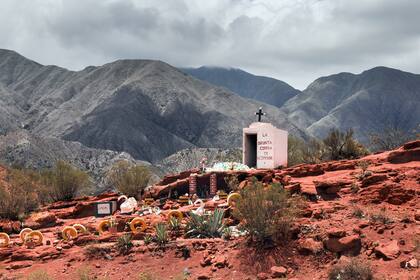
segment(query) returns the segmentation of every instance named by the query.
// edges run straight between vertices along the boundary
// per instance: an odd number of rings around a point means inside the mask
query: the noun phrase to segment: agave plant
[[[132,238],[131,234],[125,234],[119,237],[118,237],[116,245],[117,249],[119,252],[119,253],[123,255],[127,255],[131,250],[133,246],[134,246],[132,242]]]
[[[216,209],[212,214],[208,215],[203,215],[201,216],[190,212],[190,216],[187,224],[186,237],[206,238],[210,238],[221,237],[223,233],[225,226],[223,220],[224,214],[224,210]]]
[[[162,246],[169,242],[169,238],[166,225],[163,223],[158,223],[155,227],[156,233],[155,238],[154,238],[156,242],[157,243],[161,246]]]
[[[170,230],[176,232],[180,230],[181,228],[181,220],[175,217],[171,217],[169,221],[169,226]]]

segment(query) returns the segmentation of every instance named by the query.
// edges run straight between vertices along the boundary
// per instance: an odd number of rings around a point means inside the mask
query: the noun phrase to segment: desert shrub
[[[156,231],[154,239],[156,243],[160,246],[164,246],[165,244],[169,242],[169,238],[167,229],[166,224],[162,223],[158,223],[155,227],[155,231]]]
[[[108,254],[111,252],[111,248],[102,246],[99,244],[91,244],[93,245],[86,246],[84,249],[84,254],[87,258],[92,259],[98,259],[103,258]]]
[[[360,188],[355,182],[353,182],[350,187],[351,192],[354,194],[358,192]]]
[[[90,275],[91,273],[90,269],[87,267],[82,267],[77,270],[77,276],[79,280],[91,280],[95,279],[95,277]]]
[[[353,209],[352,215],[355,217],[360,219],[365,217],[365,214],[363,210],[359,207],[355,205],[354,204]]]
[[[375,133],[370,134],[370,142],[371,146],[374,151],[381,151],[392,150],[397,148],[401,146],[405,143],[411,140],[415,140],[419,136],[415,134],[420,132],[416,128],[412,131],[406,131],[401,128],[397,126],[386,126],[382,131]]]
[[[137,279],[140,280],[155,280],[158,278],[154,278],[152,275],[152,274],[146,272],[142,272],[139,274]]]
[[[203,215],[201,216],[194,213],[190,212],[190,216],[187,223],[186,234],[184,234],[188,237],[205,238],[210,238],[221,237],[223,233],[225,226],[223,220],[224,215],[224,211],[219,209],[215,209],[213,213],[209,215]]]
[[[49,276],[47,272],[43,270],[37,270],[33,272],[32,272],[28,275],[26,279],[29,280],[53,280],[53,278]]]
[[[0,185],[0,217],[4,218],[13,219],[13,220],[21,218],[27,213],[36,209],[39,205],[39,185],[31,170],[8,169],[5,185]]]
[[[131,196],[140,199],[142,194],[144,190],[148,185],[150,181],[152,175],[148,167],[144,166],[136,165],[132,165],[126,161],[120,161],[115,164],[107,174],[107,178],[110,184],[111,184],[120,192],[128,196]]]
[[[280,239],[285,240],[288,238],[289,229],[293,220],[297,214],[298,203],[290,197],[289,193],[280,185],[274,184],[264,188],[261,182],[259,182],[254,178],[249,186],[241,191],[241,197],[237,202],[234,212],[234,216],[242,221],[242,226],[249,234],[251,238],[259,244],[271,245],[275,241]]]
[[[118,237],[116,244],[117,249],[120,254],[123,255],[127,255],[131,250],[133,246],[134,246],[132,242],[132,238],[131,234],[123,234],[122,236]]]
[[[328,279],[331,280],[373,280],[373,273],[370,267],[366,264],[356,259],[353,259],[348,263],[334,265],[329,272]]]
[[[414,253],[419,256],[420,256],[420,234],[416,234],[414,237],[413,243],[414,245]]]
[[[60,160],[55,165],[52,169],[44,170],[41,174],[41,178],[44,185],[49,196],[53,201],[68,200],[72,199],[82,191],[90,187],[91,183],[90,179],[86,172],[84,172],[65,162]]]
[[[377,223],[388,224],[393,222],[391,218],[388,215],[385,208],[382,208],[378,211],[370,214],[370,221]]]
[[[328,159],[332,160],[351,159],[357,158],[361,156],[367,155],[368,153],[367,149],[361,144],[357,142],[354,138],[354,133],[352,129],[347,130],[345,133],[341,132],[337,129],[332,129],[327,136],[323,141],[324,145],[327,147],[328,153]]]
[[[289,135],[288,140],[288,165],[292,166],[303,163],[311,163],[309,164],[318,163],[323,161],[326,153],[325,145],[321,142],[313,138],[306,142],[296,137]]]

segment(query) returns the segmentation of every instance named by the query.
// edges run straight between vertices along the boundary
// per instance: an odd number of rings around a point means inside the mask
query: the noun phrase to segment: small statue
[[[201,167],[200,170],[201,172],[205,172],[206,168],[205,165],[206,167],[207,162],[207,158],[205,157],[203,157],[200,162]]]

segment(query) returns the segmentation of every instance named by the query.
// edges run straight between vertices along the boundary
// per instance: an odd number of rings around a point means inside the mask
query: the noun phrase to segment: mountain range
[[[13,163],[14,158],[18,163],[25,158],[20,154],[33,156],[31,161],[35,167],[47,166],[56,158],[64,157],[83,167],[84,154],[92,160],[88,165],[102,168],[122,153],[134,161],[147,161],[166,170],[179,171],[182,166],[191,166],[191,161],[180,163],[188,157],[198,158],[204,155],[217,158],[226,154],[223,150],[241,147],[241,129],[256,120],[255,113],[261,106],[267,114],[263,120],[289,131],[293,135],[306,139],[311,136],[324,137],[331,128],[345,129],[353,128],[358,139],[367,144],[370,133],[379,132],[390,125],[409,132],[418,128],[420,121],[420,75],[384,67],[377,67],[358,74],[341,73],[319,78],[301,92],[279,80],[253,75],[242,70],[216,67],[184,68],[178,69],[162,61],[148,60],[120,60],[100,66],[90,66],[80,71],[72,71],[56,66],[45,66],[24,57],[13,51],[0,49],[0,134],[4,135],[0,143],[8,147],[1,149],[0,159]],[[39,165],[43,153],[48,151],[56,154],[48,156],[47,163]],[[20,144],[28,140],[31,145],[27,145],[24,153],[20,153]],[[69,152],[61,155],[59,149],[49,149],[55,145]],[[107,163],[99,163],[105,158]],[[72,158],[72,153],[78,156]]]
[[[228,89],[243,97],[257,100],[280,108],[286,101],[300,93],[301,92],[284,82],[273,78],[261,76],[257,76],[242,70],[233,68],[213,67],[202,66],[198,68],[179,68],[184,72],[192,76],[215,85]]]
[[[91,66],[79,71],[71,71],[55,66],[44,66],[25,58],[13,51],[0,50],[0,101],[2,105],[2,131],[6,132],[21,127],[41,137],[54,137],[70,141],[77,141],[88,147],[126,152],[135,158],[153,162],[158,161],[182,149],[199,147],[234,148],[241,145],[241,129],[255,120],[255,112],[262,105],[267,113],[266,120],[296,135],[304,137],[305,133],[290,122],[285,114],[276,107],[242,97],[226,89],[203,82],[161,61],[143,60],[120,60],[97,67]]]
[[[284,112],[292,123],[311,136],[321,138],[325,137],[331,128],[337,128],[341,130],[353,129],[357,139],[366,145],[369,145],[370,135],[375,133],[379,134],[388,129],[397,129],[410,134],[420,131],[420,75],[385,67],[376,67],[365,71],[359,74],[354,74],[345,72],[319,78],[301,92],[282,81],[254,75],[238,69],[215,67],[202,67],[198,68],[182,68],[186,73],[210,83],[227,88],[241,96],[254,99],[277,106]]]

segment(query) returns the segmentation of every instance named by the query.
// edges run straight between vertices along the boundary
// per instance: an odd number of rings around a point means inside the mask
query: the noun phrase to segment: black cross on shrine
[[[258,112],[254,113],[257,115],[258,115],[258,122],[261,122],[261,117],[267,113],[263,113],[262,108],[261,106],[258,111]]]

